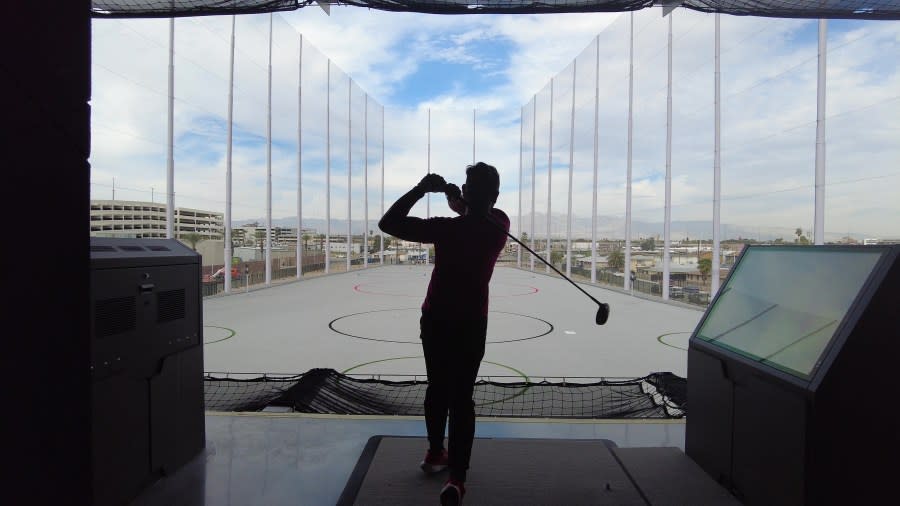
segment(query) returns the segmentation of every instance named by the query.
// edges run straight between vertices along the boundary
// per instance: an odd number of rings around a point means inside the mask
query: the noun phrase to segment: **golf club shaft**
[[[540,260],[552,269],[564,279],[566,280],[592,300],[599,306],[601,303],[582,288],[545,259],[532,250],[518,239],[504,229],[507,236],[512,239],[527,250],[530,253]],[[492,219],[488,218],[488,221],[499,227],[499,224],[495,223]]]
[[[530,253],[544,263],[571,284],[583,293],[599,306],[603,306],[604,305],[587,292],[581,287],[565,275],[549,262],[531,249],[521,241],[511,234],[501,225],[494,220],[489,214],[484,214],[487,221],[505,233],[510,238],[523,247]],[[457,197],[461,200],[468,206],[468,203],[461,197]]]

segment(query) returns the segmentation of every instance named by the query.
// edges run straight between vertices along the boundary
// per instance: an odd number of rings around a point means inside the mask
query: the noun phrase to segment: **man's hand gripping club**
[[[455,212],[461,215],[466,215],[466,203],[461,197],[462,193],[458,186],[451,183],[447,183],[445,179],[437,174],[432,173],[426,175],[415,187],[423,196],[427,193],[445,193],[448,201],[448,206]]]

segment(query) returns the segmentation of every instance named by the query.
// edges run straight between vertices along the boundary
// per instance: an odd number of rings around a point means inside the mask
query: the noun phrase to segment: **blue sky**
[[[296,215],[298,33],[304,36],[303,215],[324,218],[326,65],[332,61],[332,218],[346,219],[348,119],[354,126],[350,186],[353,219],[362,219],[363,181],[369,170],[369,216],[379,213],[381,135],[375,119],[385,110],[385,205],[415,183],[429,168],[459,182],[463,167],[472,161],[473,109],[477,110],[475,129],[476,157],[499,167],[503,184],[499,204],[515,215],[519,206],[520,120],[522,108],[538,94],[538,123],[527,118],[523,153],[525,214],[530,213],[530,140],[526,134],[535,133],[535,211],[544,212],[549,197],[554,215],[567,212],[572,60],[578,61],[572,208],[577,219],[589,219],[592,206],[593,52],[598,35],[601,53],[598,215],[624,218],[628,14],[514,15],[439,16],[332,6],[330,17],[316,7],[276,15],[273,61],[273,213],[276,218]],[[813,228],[817,21],[722,16],[722,118],[723,222],[768,230],[776,236],[796,227]],[[900,94],[900,22],[833,21],[829,22],[826,233],[900,237]],[[167,20],[94,20],[92,198],[109,198],[115,177],[117,198],[138,200],[161,199],[165,188]],[[223,211],[228,58],[231,17],[183,18],[176,21],[176,205]],[[674,221],[711,219],[712,102],[712,16],[676,9],[674,23],[672,199]],[[665,166],[666,21],[655,8],[635,14],[634,219],[662,222]],[[265,214],[267,15],[238,16],[235,82],[234,219],[260,218]],[[549,79],[555,78],[552,195],[546,194]],[[361,139],[365,96],[369,102],[369,168],[364,162]],[[352,111],[346,108],[347,76],[353,81]],[[441,202],[432,203],[432,215],[448,212]],[[427,115],[431,111],[430,168]]]

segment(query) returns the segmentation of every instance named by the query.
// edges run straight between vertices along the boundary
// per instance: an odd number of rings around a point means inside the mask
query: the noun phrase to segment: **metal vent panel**
[[[98,245],[91,245],[90,250],[92,252],[114,252],[116,249],[110,246]]]
[[[123,251],[146,251],[143,247],[135,245],[122,245],[124,246],[119,246],[119,249]]]
[[[148,249],[152,251],[171,251],[170,248],[163,246],[158,246],[150,245],[152,246],[147,246]]]
[[[105,337],[129,331],[134,330],[136,325],[136,304],[135,297],[120,297],[115,298],[100,300],[95,303],[95,333],[97,337]]]
[[[157,306],[158,310],[157,321],[159,322],[174,321],[185,317],[185,291],[183,288],[172,290],[162,291],[158,293]]]

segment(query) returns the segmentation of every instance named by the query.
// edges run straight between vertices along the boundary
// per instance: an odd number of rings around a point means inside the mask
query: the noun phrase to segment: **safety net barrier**
[[[344,0],[336,2],[305,0],[134,0],[92,0],[92,13],[93,17],[171,17],[260,13],[293,10],[318,4],[347,5],[379,10],[444,14],[521,14],[583,12],[618,12],[639,10],[661,4],[653,0],[499,0],[466,1],[462,0]],[[892,19],[900,19],[900,0],[686,0],[680,3],[681,7],[704,12],[717,12],[726,14],[788,18]]]
[[[477,417],[604,419],[680,418],[686,416],[686,379],[668,372],[656,372],[640,378],[626,379],[605,379],[590,383],[552,382],[521,382],[507,383],[485,380],[476,381],[473,398]],[[245,379],[207,375],[205,379],[205,393],[206,409],[210,411],[259,411],[267,407],[282,407],[294,412],[326,414],[424,416],[423,403],[428,381],[421,380],[395,381],[356,378],[328,369],[313,369],[301,375],[276,377],[266,376]]]

